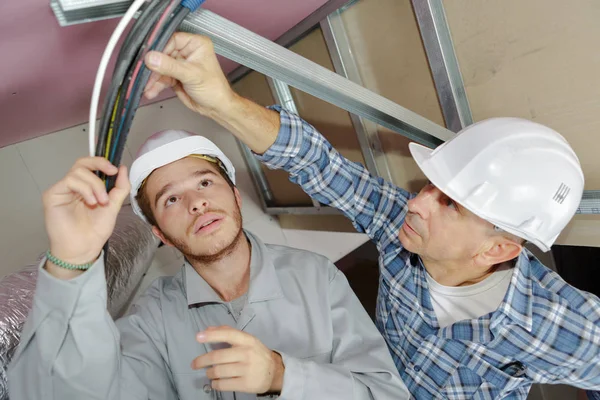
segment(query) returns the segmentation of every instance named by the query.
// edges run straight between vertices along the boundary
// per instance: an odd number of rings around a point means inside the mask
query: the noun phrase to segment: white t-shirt
[[[512,268],[501,268],[482,281],[469,286],[453,287],[443,286],[438,283],[427,273],[426,277],[428,282],[430,295],[434,311],[441,329],[458,321],[469,319],[475,319],[494,311],[497,310],[503,299],[509,286],[513,270]]]

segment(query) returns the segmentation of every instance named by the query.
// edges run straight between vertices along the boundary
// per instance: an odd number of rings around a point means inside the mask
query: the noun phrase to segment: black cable
[[[136,20],[134,24],[129,32],[126,36],[124,41],[118,54],[118,59],[122,58],[125,50],[131,47],[133,38],[140,36],[140,28],[149,17],[152,16],[152,10],[157,6],[161,5],[161,2],[166,4],[167,0],[148,0],[145,7],[141,8],[141,12],[140,16]],[[141,34],[144,36],[146,34]]]
[[[119,136],[121,129],[117,128],[121,126],[123,119],[123,106],[129,104],[130,94],[130,88],[132,77],[135,73],[136,81],[143,64],[143,57],[148,47],[151,45],[150,38],[159,33],[172,17],[174,11],[179,5],[177,1],[167,0],[168,7],[161,7],[162,14],[158,17],[153,19],[157,21],[152,27],[152,29],[146,30],[146,35],[143,39],[142,44],[138,49],[134,59],[129,66],[126,74],[120,86],[121,94],[118,98],[118,102],[114,108],[114,114],[110,113],[111,121],[108,131],[112,133],[111,143],[106,144],[107,149],[107,158],[116,165],[119,165],[114,162],[114,150],[112,150],[115,140],[114,138]],[[152,40],[155,44],[157,39]]]
[[[124,75],[143,40],[146,36],[168,4],[168,0],[157,0],[150,3],[144,10],[140,16],[136,21],[119,52],[116,64],[107,98],[107,103],[104,108],[104,115],[109,117],[103,119],[110,120],[111,115],[118,89],[124,77]]]
[[[118,98],[118,102],[115,108],[115,114],[116,118],[111,123],[110,129],[112,129],[113,136],[107,152],[109,161],[116,165],[115,161],[120,162],[120,157],[117,161],[115,158],[116,138],[118,138],[122,129],[122,124],[124,120],[124,106],[128,106],[131,102],[131,95],[130,90],[132,90],[135,84],[139,83],[139,77],[144,66],[142,58],[144,57],[147,49],[151,45],[150,38],[154,35],[160,36],[159,34],[173,16],[173,12],[180,5],[176,2],[167,1],[172,2],[159,19],[161,25],[156,24],[147,34],[133,61],[128,68],[126,76],[121,85],[121,91],[122,95]],[[157,42],[158,38],[154,38],[153,43]],[[132,82],[132,78],[137,81]]]
[[[112,161],[114,165],[118,165],[121,159],[125,144],[135,113],[139,106],[143,92],[150,76],[151,72],[143,63],[139,73],[139,81],[135,83],[130,99],[130,104],[126,106],[125,117],[123,121],[123,126],[119,128],[120,132]],[[171,37],[175,32],[185,18],[190,12],[189,8],[179,5],[176,10],[174,15],[168,23],[152,47],[153,51],[163,51]],[[116,176],[107,177],[107,186],[108,190],[112,189],[116,181]]]
[[[100,126],[96,149],[96,155],[103,157],[106,149],[106,142],[109,129],[109,126],[117,97],[124,78],[140,46],[160,16],[169,4],[169,0],[157,0],[150,3],[144,10],[132,28],[124,43],[119,53],[110,86],[108,90],[100,123]]]

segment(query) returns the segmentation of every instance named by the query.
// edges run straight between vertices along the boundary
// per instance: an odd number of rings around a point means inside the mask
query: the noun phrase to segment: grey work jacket
[[[399,376],[383,339],[349,286],[345,276],[326,258],[310,252],[280,246],[266,245],[246,231],[252,246],[250,282],[247,303],[236,321],[220,298],[187,262],[176,276],[157,279],[127,315],[114,323],[106,309],[107,293],[102,257],[85,273],[67,282],[49,275],[41,263],[33,307],[22,332],[21,342],[9,370],[9,391],[11,400],[45,399],[68,400],[99,399],[122,400],[202,400],[206,399],[243,400],[261,397],[253,394],[213,391],[204,370],[191,370],[192,359],[220,346],[198,343],[195,338],[197,333],[210,326],[228,325],[253,335],[268,347],[281,353],[285,368],[281,399],[331,400],[370,399],[404,399],[410,397]]]

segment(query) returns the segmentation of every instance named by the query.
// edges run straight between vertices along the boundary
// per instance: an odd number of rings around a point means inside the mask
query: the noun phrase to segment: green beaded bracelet
[[[47,250],[46,255],[47,259],[54,264],[63,268],[71,270],[86,270],[90,268],[95,262],[95,261],[80,265],[75,264],[71,264],[61,260],[53,256],[50,252],[50,250]]]

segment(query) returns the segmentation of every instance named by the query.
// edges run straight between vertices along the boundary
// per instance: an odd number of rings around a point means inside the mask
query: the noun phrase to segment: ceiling
[[[60,27],[49,5],[49,0],[3,0],[0,9],[0,52],[2,56],[0,88],[0,148],[49,133],[86,122],[88,117],[90,100],[93,84],[99,62],[109,38],[119,21],[115,19],[65,27]],[[207,0],[204,7],[265,37],[275,40],[327,2],[323,0],[284,1],[280,0]],[[227,59],[221,62],[226,72],[233,70],[237,65]],[[105,89],[109,81],[105,80]]]

